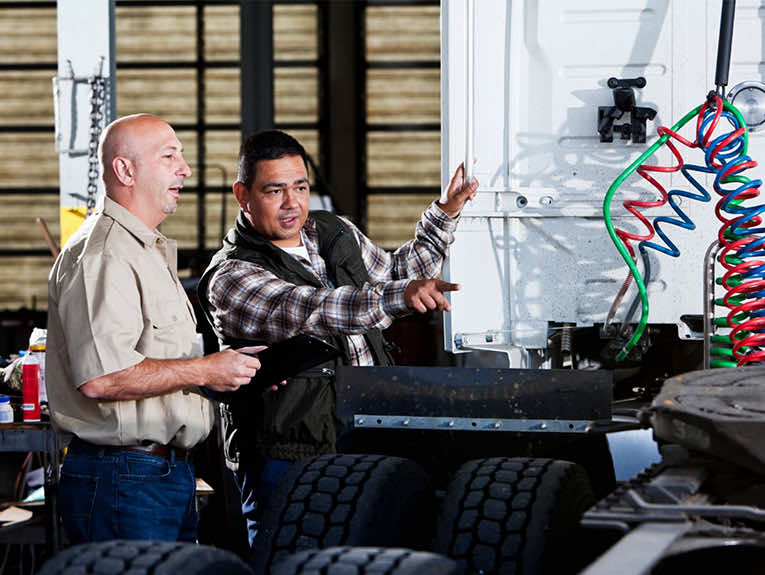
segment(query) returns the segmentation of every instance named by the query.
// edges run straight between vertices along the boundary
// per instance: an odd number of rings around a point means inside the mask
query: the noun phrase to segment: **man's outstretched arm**
[[[211,280],[207,293],[216,327],[229,337],[240,339],[256,339],[270,342],[283,340],[298,333],[306,333],[322,337],[331,334],[353,335],[365,333],[371,329],[386,329],[395,318],[404,316],[414,311],[424,312],[428,309],[449,309],[444,293],[459,287],[440,280],[398,280],[374,284],[365,284],[361,287],[345,286],[338,288],[317,288],[310,286],[298,286],[282,280],[255,264],[238,260],[223,263]]]

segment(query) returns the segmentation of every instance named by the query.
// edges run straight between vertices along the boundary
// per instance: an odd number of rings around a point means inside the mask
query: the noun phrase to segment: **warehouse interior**
[[[330,195],[338,212],[349,216],[385,248],[395,248],[408,239],[422,209],[440,192],[439,2],[175,2],[118,1],[115,6],[116,78],[116,110],[118,117],[147,110],[167,119],[177,130],[193,172],[176,216],[165,223],[161,231],[179,241],[179,267],[186,276],[203,267],[236,217],[237,207],[231,190],[240,135],[268,126],[289,131],[305,144],[318,170],[312,181],[317,192]],[[0,183],[6,203],[2,224],[0,308],[3,312],[2,356],[16,352],[25,339],[13,340],[18,325],[40,324],[46,309],[46,280],[53,259],[34,218],[44,218],[54,238],[59,238],[58,158],[53,145],[53,100],[50,80],[56,73],[56,2],[3,2],[0,6],[0,62],[3,85],[0,127],[3,164]],[[242,21],[261,28],[244,31]]]
[[[311,157],[313,193],[327,206],[353,220],[383,247],[394,249],[409,238],[423,208],[440,194],[439,1],[338,2],[221,0],[117,1],[114,7],[117,117],[146,111],[168,120],[177,132],[193,174],[187,181],[177,214],[162,225],[161,232],[178,241],[178,268],[192,298],[196,280],[237,215],[238,207],[230,189],[236,172],[236,155],[243,134],[270,127],[285,130],[301,140]],[[5,205],[0,220],[0,352],[5,364],[26,347],[33,327],[46,327],[47,276],[55,259],[36,219],[43,218],[56,245],[60,240],[58,155],[54,143],[54,101],[51,80],[57,73],[57,2],[1,0],[0,5],[0,189]],[[400,361],[405,346],[413,362],[448,361],[441,347],[439,318],[431,314],[395,327]],[[28,549],[7,547],[1,572],[33,573],[35,555],[43,547],[33,544]],[[2,466],[3,498],[20,499],[18,469],[31,463],[7,453],[8,462]],[[208,535],[224,543],[231,534],[212,527]],[[208,332],[205,345],[217,346],[215,338]],[[17,390],[8,390],[15,404]]]
[[[131,573],[131,562],[162,555],[146,573],[178,572],[178,561],[199,562],[197,575],[228,572],[216,560],[241,574],[506,573],[658,574],[681,571],[716,572],[734,563],[765,573],[762,424],[765,335],[764,206],[755,203],[761,180],[738,173],[756,166],[765,120],[765,4],[758,0],[720,0],[652,0],[566,2],[551,0],[0,0],[0,320],[0,396],[9,395],[15,424],[0,423],[0,574],[57,574],[65,562],[106,574]],[[401,317],[383,332],[393,363],[332,364],[332,427],[337,430],[337,450],[312,458],[297,457],[266,514],[253,552],[234,475],[227,469],[224,399],[215,405],[216,431],[185,454],[196,462],[197,551],[150,542],[88,548],[78,560],[59,521],[58,474],[71,434],[55,434],[46,416],[24,423],[23,358],[33,356],[48,313],[48,278],[57,253],[85,216],[97,173],[72,190],[61,166],[94,155],[74,140],[86,123],[140,113],[154,114],[173,126],[192,174],[185,180],[176,211],[157,230],[178,242],[177,275],[192,305],[206,355],[220,347],[195,290],[240,209],[232,190],[240,144],[251,133],[276,127],[296,137],[309,152],[310,206],[343,215],[389,253],[408,241],[434,199],[441,198],[455,168],[480,181],[479,193],[465,204],[439,278],[463,284],[449,295],[450,314],[434,309]],[[108,72],[74,68],[60,53],[62,35],[80,51],[90,40],[113,43]],[[88,30],[87,7],[109,8],[108,29]],[[94,93],[104,75],[111,94],[96,107]],[[86,119],[78,108],[86,91],[93,107]],[[343,497],[355,482],[364,483],[350,505]],[[168,440],[164,457],[173,462],[176,446]],[[728,197],[715,204],[702,187]],[[230,555],[203,557],[213,547]]]

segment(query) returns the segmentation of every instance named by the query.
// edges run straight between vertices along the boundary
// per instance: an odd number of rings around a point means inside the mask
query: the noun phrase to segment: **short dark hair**
[[[257,161],[278,159],[287,156],[298,155],[302,158],[308,172],[308,158],[304,147],[293,137],[279,130],[264,130],[247,136],[240,148],[237,171],[237,181],[242,182],[246,188],[250,188],[256,177]]]

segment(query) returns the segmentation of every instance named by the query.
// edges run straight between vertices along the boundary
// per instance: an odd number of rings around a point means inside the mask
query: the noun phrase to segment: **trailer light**
[[[746,81],[738,84],[731,89],[727,98],[741,113],[749,131],[759,131],[765,124],[765,83],[758,81]]]

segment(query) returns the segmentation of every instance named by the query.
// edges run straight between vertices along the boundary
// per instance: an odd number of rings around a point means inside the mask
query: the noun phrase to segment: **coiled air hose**
[[[732,358],[714,363],[719,366],[738,365],[765,360],[765,352],[757,347],[765,342],[765,261],[757,258],[765,258],[765,228],[760,228],[765,205],[744,206],[742,202],[758,197],[761,180],[750,180],[741,173],[757,165],[748,155],[748,136],[743,118],[734,106],[716,96],[687,114],[670,129],[663,127],[658,128],[660,138],[615,179],[605,196],[603,210],[607,231],[629,269],[628,277],[610,309],[606,322],[607,329],[631,281],[635,281],[639,293],[623,323],[624,329],[639,304],[641,311],[640,320],[631,337],[616,356],[617,361],[622,361],[641,338],[647,324],[649,309],[646,281],[637,268],[636,253],[630,241],[638,241],[643,260],[647,264],[646,249],[653,249],[676,258],[681,254],[662,226],[672,225],[691,230],[696,226],[674,198],[683,197],[707,203],[712,198],[693,173],[714,174],[714,191],[721,196],[714,211],[723,224],[717,237],[722,247],[718,260],[727,271],[719,282],[727,292],[716,303],[730,310],[725,318],[715,318],[714,325],[730,327],[730,334],[714,336],[712,342],[718,344],[714,354]],[[611,216],[611,203],[615,193],[625,180],[636,171],[660,193],[660,199],[650,201],[624,201],[624,208],[637,218],[645,229],[643,233],[638,234],[615,228]],[[694,191],[674,190],[667,192],[651,173],[681,172]],[[700,148],[704,153],[705,166],[685,164],[673,140],[689,148]],[[670,166],[644,165],[645,161],[666,143],[676,161]],[[676,217],[660,216],[651,220],[637,209],[668,205],[674,210]],[[681,138],[677,132],[695,117],[697,121],[695,142]],[[716,135],[722,118],[731,126],[731,131]],[[646,276],[651,272],[649,266],[644,264]],[[662,242],[652,241],[656,235]]]

